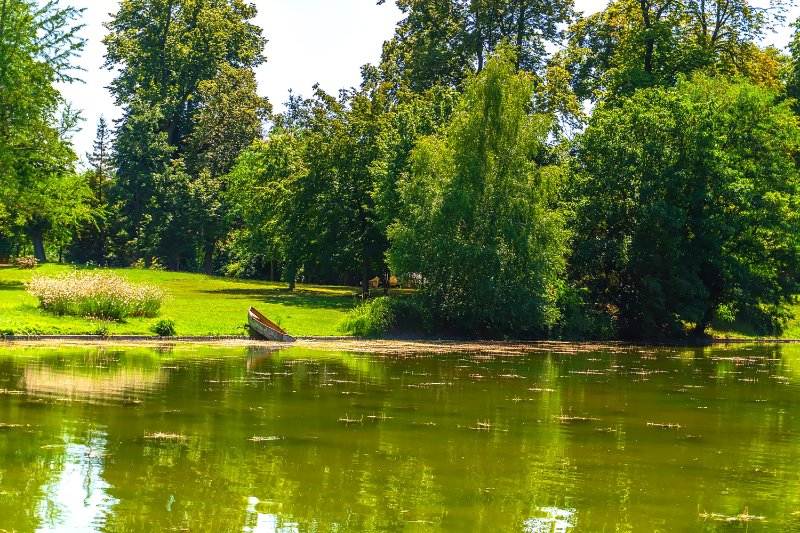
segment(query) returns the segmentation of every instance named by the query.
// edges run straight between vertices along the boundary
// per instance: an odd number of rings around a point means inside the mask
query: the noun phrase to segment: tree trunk
[[[652,74],[652,64],[655,42],[652,37],[648,37],[645,41],[644,70],[648,74]],[[650,7],[646,0],[640,0],[641,11],[645,28],[649,32],[652,28],[653,24],[650,17]]]
[[[296,287],[297,268],[295,264],[294,260],[289,260],[286,266],[286,276],[289,283],[289,291],[294,291]]]
[[[516,70],[519,72],[521,70],[523,49],[525,34],[526,16],[526,2],[523,0],[519,1],[519,11],[517,23],[516,48],[517,48]]]
[[[31,234],[30,237],[33,245],[35,258],[40,262],[46,262],[46,256],[43,242],[43,238],[42,234],[38,233],[36,234]]]
[[[204,274],[208,275],[212,275],[213,271],[213,259],[214,243],[211,241],[206,241],[204,245],[204,253],[203,270]]]
[[[477,66],[477,72],[481,72],[483,70],[484,64],[483,40],[482,35],[480,30],[478,28],[476,38],[476,50],[478,63]]]
[[[370,295],[369,278],[368,264],[366,260],[362,261],[362,299],[368,299]]]
[[[692,332],[693,335],[699,337],[704,335],[706,329],[710,324],[713,318],[714,314],[714,309],[709,308],[704,314],[701,320],[696,323],[695,327]]]

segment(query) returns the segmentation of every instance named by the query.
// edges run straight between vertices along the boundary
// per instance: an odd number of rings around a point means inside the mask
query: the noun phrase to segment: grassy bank
[[[757,333],[753,325],[744,321],[724,322],[717,320],[712,323],[708,333],[715,338],[742,339],[753,339],[763,337]],[[785,339],[800,339],[800,301],[796,295],[794,302],[789,307],[793,317],[789,319],[782,333],[778,338]]]
[[[177,336],[242,335],[246,333],[247,309],[252,305],[292,334],[298,336],[328,336],[341,334],[339,326],[345,316],[357,303],[356,288],[301,285],[293,292],[289,292],[285,283],[238,280],[194,274],[128,269],[111,270],[133,282],[155,284],[168,295],[157,318],[130,318],[120,322],[91,320],[83,318],[53,315],[40,309],[36,298],[26,292],[24,285],[34,273],[53,275],[66,271],[72,267],[48,264],[33,270],[24,270],[0,265],[0,332],[18,334],[94,334],[102,332],[113,335],[152,335],[150,328],[160,318],[174,319]]]
[[[68,271],[70,266],[47,264],[33,270],[22,270],[8,266],[0,266],[0,334],[61,334],[154,335],[150,328],[159,320],[165,318],[175,321],[175,333],[180,336],[225,336],[246,334],[247,310],[251,304],[295,336],[333,336],[346,335],[342,328],[345,317],[358,303],[357,288],[330,286],[298,285],[297,291],[289,292],[286,283],[239,280],[195,274],[129,269],[111,269],[132,282],[154,284],[168,295],[157,318],[129,318],[119,322],[94,320],[69,316],[56,316],[40,309],[36,298],[26,292],[24,285],[34,273],[54,275]],[[758,337],[748,324],[734,323],[715,323],[710,332],[715,337],[745,339]],[[795,304],[792,309],[796,317],[789,322],[781,338],[800,339],[800,304]]]

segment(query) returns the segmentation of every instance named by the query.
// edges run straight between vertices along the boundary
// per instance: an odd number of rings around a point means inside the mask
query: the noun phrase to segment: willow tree
[[[399,222],[390,227],[389,261],[396,273],[421,280],[421,292],[445,326],[479,334],[504,334],[541,335],[557,317],[554,301],[564,265],[565,235],[563,215],[554,207],[562,175],[546,142],[554,116],[531,113],[534,88],[530,74],[516,72],[516,58],[509,50],[502,50],[488,61],[482,72],[468,79],[464,95],[450,122],[437,134],[422,138],[412,153],[408,179],[400,185],[404,209]]]

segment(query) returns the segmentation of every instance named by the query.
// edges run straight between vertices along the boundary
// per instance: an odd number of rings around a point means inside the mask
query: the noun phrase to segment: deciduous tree
[[[599,106],[577,146],[576,185],[573,197],[579,199],[573,225],[576,244],[571,264],[572,280],[590,288],[593,300],[618,315],[626,335],[635,337],[683,330],[683,323],[693,323],[696,332],[701,334],[716,316],[732,317],[738,315],[754,321],[764,333],[779,330],[787,298],[797,291],[799,223],[798,172],[795,161],[800,141],[798,122],[787,103],[777,104],[775,93],[747,82],[699,75],[679,81],[676,87],[642,89],[612,106]]]

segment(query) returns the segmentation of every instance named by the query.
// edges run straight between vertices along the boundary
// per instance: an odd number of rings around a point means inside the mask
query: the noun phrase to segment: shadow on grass
[[[713,321],[711,326],[715,335],[718,336],[749,337],[754,337],[765,336],[760,334],[752,324],[744,320],[738,319],[733,322],[718,320]]]
[[[251,289],[221,289],[217,290],[201,291],[205,294],[225,296],[232,296],[251,299],[256,303],[290,305],[299,307],[320,309],[349,310],[354,307],[355,295],[329,296],[321,296],[299,292],[291,292],[286,289],[263,290]]]
[[[19,281],[0,281],[0,291],[19,291],[24,290],[24,286],[23,282]]]

